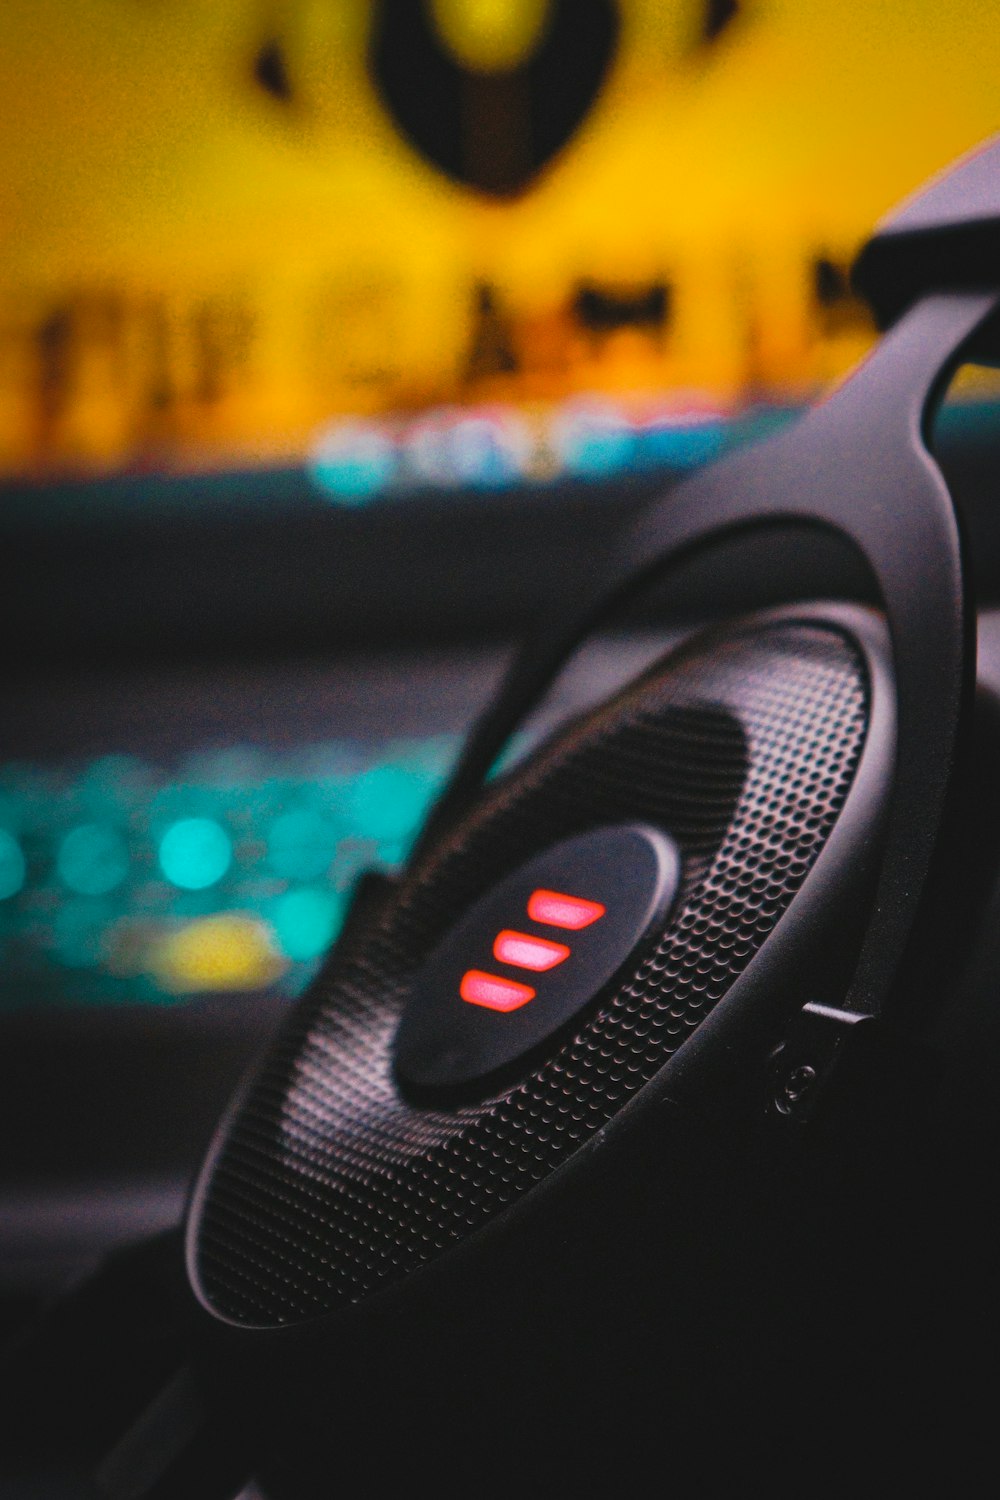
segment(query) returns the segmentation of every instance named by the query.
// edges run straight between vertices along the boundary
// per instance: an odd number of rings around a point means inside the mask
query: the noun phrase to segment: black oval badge
[[[674,841],[657,830],[633,824],[600,828],[561,842],[517,869],[476,903],[451,930],[418,974],[396,1036],[395,1063],[402,1080],[418,1086],[441,1087],[467,1085],[513,1063],[556,1032],[603,991],[674,900],[680,877],[680,858]]]

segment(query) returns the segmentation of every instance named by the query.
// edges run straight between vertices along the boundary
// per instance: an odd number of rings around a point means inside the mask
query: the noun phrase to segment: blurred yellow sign
[[[9,476],[204,469],[301,460],[318,428],[337,414],[367,416],[496,401],[534,406],[592,391],[634,400],[655,392],[726,408],[749,398],[798,399],[844,369],[866,346],[872,329],[845,283],[846,266],[877,217],[927,176],[1000,126],[1000,26],[983,0],[897,0],[891,7],[861,0],[290,0],[6,0],[0,68],[0,472]]]

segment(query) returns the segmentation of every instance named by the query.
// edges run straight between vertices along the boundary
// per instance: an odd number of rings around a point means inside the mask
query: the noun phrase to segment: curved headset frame
[[[897,319],[872,354],[831,396],[778,438],[715,464],[652,505],[626,534],[589,596],[545,622],[511,669],[497,699],[480,722],[426,827],[414,864],[478,792],[502,748],[579,642],[639,585],[699,549],[765,529],[810,527],[845,539],[868,565],[886,617],[895,679],[897,732],[894,773],[875,897],[843,1009],[805,1004],[798,1016],[825,1034],[833,1061],[858,1021],[884,1014],[934,880],[950,803],[969,725],[975,668],[974,611],[958,520],[947,488],[925,441],[936,402],[962,358],[982,352],[984,335],[1000,324],[1000,257],[983,255],[984,235],[994,247],[1000,240],[1000,139],[949,174],[880,229],[858,264],[861,286],[881,318]],[[135,1464],[148,1467],[147,1445],[176,1452],[201,1425],[188,1370],[161,1397],[171,1437],[128,1436],[104,1470],[126,1475],[126,1486],[110,1493],[146,1493],[134,1484]],[[266,1340],[269,1361],[276,1355],[273,1338]]]
[[[962,752],[974,685],[975,620],[961,531],[949,491],[927,447],[927,432],[940,397],[964,357],[993,353],[1000,314],[1000,138],[967,158],[881,224],[859,259],[854,276],[882,322],[897,320],[863,364],[824,401],[777,438],[711,465],[649,507],[627,533],[588,597],[544,622],[514,663],[497,698],[475,729],[420,842],[418,857],[477,793],[504,745],[579,643],[643,583],[701,549],[766,528],[812,527],[845,538],[870,569],[888,625],[896,686],[898,735],[893,790],[877,891],[856,971],[841,1011],[815,1006],[812,1021],[823,1018],[831,1057],[859,1019],[882,1016],[933,880],[935,861]]]

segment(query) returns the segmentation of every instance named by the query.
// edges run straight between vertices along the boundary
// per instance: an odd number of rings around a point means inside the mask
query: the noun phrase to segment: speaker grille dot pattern
[[[489,790],[474,812],[429,856],[358,950],[332,963],[297,1009],[233,1120],[203,1199],[197,1229],[196,1274],[207,1303],[229,1320],[258,1327],[300,1321],[362,1298],[436,1257],[545,1178],[655,1074],[727,991],[780,918],[814,862],[844,802],[863,742],[867,721],[867,681],[859,654],[838,632],[812,624],[783,622],[690,646],[569,729]],[[509,871],[552,842],[600,824],[634,820],[660,826],[678,842],[684,859],[681,887],[665,931],[653,935],[613,994],[601,997],[518,1078],[484,1100],[449,1107],[405,1097],[393,1077],[391,1045],[411,975],[462,910]]]

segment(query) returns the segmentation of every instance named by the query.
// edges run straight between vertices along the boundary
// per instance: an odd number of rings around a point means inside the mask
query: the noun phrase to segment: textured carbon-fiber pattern
[[[197,1272],[205,1298],[224,1317],[256,1327],[298,1321],[359,1299],[433,1258],[548,1175],[656,1073],[741,973],[790,902],[826,840],[847,794],[867,727],[868,687],[861,658],[839,633],[813,624],[785,623],[730,635],[666,660],[602,708],[581,720],[494,786],[458,829],[434,850],[362,947],[322,975],[287,1026],[233,1122],[203,1201],[197,1233]],[[637,954],[630,974],[522,1077],[484,1100],[447,1109],[405,1098],[393,1079],[390,1048],[410,976],[460,911],[503,875],[548,844],[590,827],[624,820],[658,825],[682,848],[684,878],[667,927]]]

